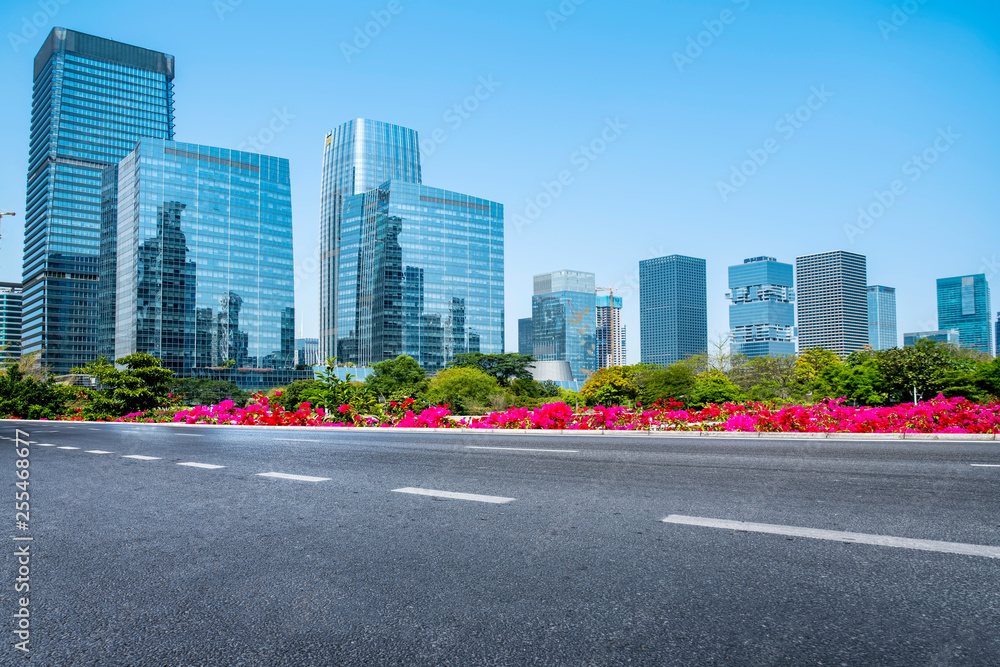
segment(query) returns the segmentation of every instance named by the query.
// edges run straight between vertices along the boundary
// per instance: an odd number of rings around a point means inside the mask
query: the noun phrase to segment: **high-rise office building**
[[[875,350],[885,350],[894,348],[898,346],[898,340],[896,310],[896,292],[895,288],[877,285],[867,287],[868,317],[869,345]]]
[[[937,279],[938,329],[957,329],[960,333],[960,347],[974,349],[989,355],[993,355],[993,323],[991,319],[992,311],[990,289],[985,274],[971,275]]]
[[[295,361],[296,365],[313,366],[319,365],[319,343],[318,339],[302,338],[297,338],[295,341]]]
[[[337,358],[342,362],[365,366],[406,354],[432,373],[446,366],[459,354],[479,352],[496,355],[504,352],[503,207],[500,203],[406,181],[393,179],[370,191],[345,198],[340,221],[336,309]]]
[[[865,256],[843,251],[835,251],[796,258],[796,285],[798,320],[799,350],[825,348],[843,356],[863,349],[868,343],[867,269]]]
[[[916,345],[917,341],[922,340],[929,340],[958,347],[960,343],[960,332],[956,329],[946,330],[915,332],[910,332],[904,333],[904,347],[911,347]]]
[[[706,353],[708,343],[706,261],[702,259],[676,255],[640,261],[640,323],[641,363],[668,365],[697,354]]]
[[[353,320],[353,315],[337,306],[341,297],[350,294],[357,285],[340,283],[339,264],[342,257],[342,214],[346,198],[374,190],[391,180],[420,184],[421,178],[418,134],[414,130],[378,121],[357,118],[338,127],[326,135],[321,186],[320,239],[320,358],[325,359],[338,356],[337,343],[338,329],[352,324],[338,321],[341,311]]]
[[[25,220],[23,279],[24,288],[22,348],[25,353],[42,351],[42,362],[61,375],[94,359],[97,353],[98,287],[100,272],[98,264],[104,170],[129,154],[141,137],[174,138],[173,94],[174,58],[165,54],[57,27],[51,31],[35,58]]]
[[[597,296],[596,358],[598,369],[626,365],[627,352],[626,347],[626,329],[621,320],[623,301],[622,297],[608,296]]]
[[[19,358],[21,347],[22,293],[21,284],[0,282],[0,363]]]
[[[995,356],[1000,357],[1000,311],[997,315],[997,320],[995,326],[995,335],[994,339],[995,351]]]
[[[273,387],[291,380],[294,366],[294,304],[292,232],[289,164],[286,159],[225,149],[146,138],[118,165],[117,254],[115,358],[140,351],[158,357],[179,376],[210,377],[210,371],[229,366],[238,369],[272,369]]]
[[[731,352],[751,358],[766,356],[793,355],[795,351],[795,323],[793,277],[793,268],[791,264],[777,262],[777,258],[762,256],[744,260],[742,264],[729,267],[729,298],[730,346]]]
[[[534,355],[533,346],[533,333],[532,318],[522,318],[518,320],[518,353],[524,355]]]
[[[532,299],[533,349],[535,358],[539,361],[568,361],[574,381],[585,381],[590,374],[597,370],[596,359],[596,283],[594,274],[568,270],[561,270],[534,276],[534,293]]]

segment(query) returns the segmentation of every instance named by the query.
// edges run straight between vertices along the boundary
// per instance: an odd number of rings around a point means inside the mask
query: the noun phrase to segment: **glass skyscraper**
[[[534,355],[533,340],[533,326],[531,318],[522,318],[518,320],[518,353],[524,355]]]
[[[22,305],[22,295],[21,284],[0,282],[0,362],[20,358]]]
[[[769,356],[793,355],[795,351],[795,338],[793,268],[791,264],[777,262],[777,258],[761,256],[744,260],[743,264],[730,266],[728,270],[730,292],[726,295],[732,303],[729,307],[730,339],[731,352],[751,358]]]
[[[342,214],[346,198],[374,190],[390,180],[421,184],[421,176],[418,134],[414,130],[382,122],[363,119],[356,119],[339,126],[326,136],[321,186],[320,239],[320,360],[338,356],[337,350],[339,303],[341,293],[349,293],[357,286],[340,283],[339,262],[341,258]]]
[[[597,296],[596,306],[597,316],[596,341],[596,355],[598,368],[607,368],[625,365],[627,356],[626,343],[626,329],[621,321],[623,302],[621,297],[609,296]]]
[[[140,352],[161,358],[178,376],[213,377],[212,371],[225,367],[291,372],[294,366],[294,305],[292,231],[289,166],[287,159],[159,139],[145,139],[118,165],[117,224],[104,227],[116,230],[117,263],[114,357]],[[272,373],[275,387],[291,378],[291,374]]]
[[[708,351],[706,260],[678,255],[640,261],[640,331],[641,363],[668,365]]]
[[[597,370],[596,359],[596,283],[594,274],[567,270],[562,270],[534,276],[534,293],[532,299],[533,356],[539,361],[568,361],[574,381],[585,381],[588,375]]]
[[[974,349],[989,355],[993,355],[993,323],[991,319],[992,312],[990,288],[985,274],[971,275],[937,279],[938,328],[943,330],[956,329],[960,332],[960,347]]]
[[[68,373],[72,367],[85,364],[97,357],[98,283],[101,272],[98,264],[104,170],[129,154],[141,137],[172,139],[174,131],[173,99],[174,57],[165,54],[61,28],[53,28],[35,58],[25,222],[23,277],[24,289],[22,347],[25,353],[43,351],[42,361],[59,374]]]
[[[869,343],[867,289],[867,268],[865,256],[844,251],[835,251],[796,258],[796,284],[799,350],[822,348],[830,350],[843,357],[863,349]]]
[[[868,315],[869,345],[875,350],[885,350],[898,347],[897,319],[896,308],[896,292],[895,288],[876,285],[867,287]]]

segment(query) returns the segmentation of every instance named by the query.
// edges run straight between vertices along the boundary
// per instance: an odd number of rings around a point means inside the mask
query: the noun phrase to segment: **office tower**
[[[289,167],[287,159],[159,139],[145,139],[118,165],[117,254],[115,358],[140,351],[158,357],[180,377],[209,377],[209,369],[223,368],[292,370],[294,362],[294,311],[292,233]],[[290,374],[272,373],[275,387],[292,378]]]
[[[340,283],[339,262],[341,258],[342,216],[345,198],[374,190],[390,180],[420,184],[421,179],[418,135],[416,131],[382,122],[363,119],[357,119],[340,125],[326,136],[321,187],[320,236],[320,358],[338,357],[337,340],[339,325],[351,326],[338,320],[340,298],[355,289],[356,285]]]
[[[995,347],[995,356],[1000,357],[1000,311],[997,315],[997,320],[995,326],[995,335],[994,339]]]
[[[21,283],[12,283],[0,282],[0,363],[20,358],[21,342],[22,296]]]
[[[875,350],[885,350],[894,348],[898,346],[898,339],[896,319],[896,292],[895,288],[876,285],[867,287],[868,317],[869,345]]]
[[[460,354],[479,352],[493,354],[504,353],[503,207],[500,203],[393,178],[375,189],[345,198],[341,212],[337,265],[336,355],[340,362],[366,366],[404,354],[413,357],[430,373],[446,367]]]
[[[925,339],[958,347],[960,343],[960,332],[956,329],[946,330],[915,332],[904,333],[904,347],[911,347],[915,345],[917,341]]]
[[[960,347],[974,349],[989,355],[993,355],[993,330],[990,288],[984,274],[937,279],[938,329],[957,329],[960,333]]]
[[[596,285],[594,273],[561,270],[534,276],[534,293],[532,299],[533,348],[535,358],[539,361],[568,361],[574,381],[583,381],[596,370]]]
[[[742,264],[728,267],[729,291],[727,295],[731,302],[729,307],[730,341],[731,352],[751,358],[766,356],[795,355],[795,325],[793,277],[793,268],[791,264],[781,263],[772,257],[761,256],[744,260]]]
[[[308,338],[297,338],[295,341],[296,354],[295,352],[295,365],[314,366],[319,365],[319,340]]]
[[[533,333],[532,318],[522,318],[518,320],[518,353],[522,355],[533,355]]]
[[[706,260],[678,255],[640,261],[640,339],[642,363],[668,365],[707,351],[707,293]]]
[[[129,154],[141,137],[172,139],[174,131],[173,100],[174,57],[165,54],[61,28],[53,28],[35,58],[26,206],[23,275],[24,293],[23,352],[43,352],[42,363],[50,365],[55,373],[63,374],[96,358],[97,349],[99,251],[104,170]]]
[[[825,348],[843,356],[863,349],[868,343],[867,270],[865,256],[843,251],[835,251],[796,258],[796,280],[799,350]]]
[[[613,297],[609,296],[598,296],[596,302],[597,316],[596,339],[596,356],[598,368],[607,368],[626,365],[626,331],[621,319],[623,301],[622,297]]]

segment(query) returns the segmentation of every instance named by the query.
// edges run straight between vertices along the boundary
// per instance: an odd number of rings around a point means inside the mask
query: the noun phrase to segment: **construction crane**
[[[632,290],[639,289],[635,287],[595,287],[595,294],[603,292],[608,292],[610,296],[609,302],[610,306],[610,326],[611,332],[610,337],[610,354],[609,367],[614,365],[615,357],[615,326],[614,299],[615,291]],[[598,367],[600,367],[602,361],[598,360]]]
[[[2,223],[2,217],[6,215],[13,216],[17,214],[13,212],[6,212],[4,213],[0,213],[0,223]],[[0,235],[0,239],[2,239],[2,235]]]

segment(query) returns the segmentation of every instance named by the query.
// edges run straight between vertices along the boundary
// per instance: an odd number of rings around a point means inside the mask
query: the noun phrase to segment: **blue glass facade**
[[[340,362],[366,366],[404,354],[412,357],[431,373],[453,362],[455,355],[469,352],[498,353],[504,352],[504,264],[503,205],[488,200],[399,180],[390,180],[376,189],[344,198],[338,235],[336,314],[336,355]]]
[[[574,380],[585,381],[590,374],[597,370],[596,347],[596,335],[597,317],[596,311],[595,276],[591,273],[563,270],[534,276],[534,294],[532,298],[533,354],[538,361],[568,361]]]
[[[326,136],[321,187],[320,238],[320,359],[337,356],[337,341],[340,329],[338,315],[341,311],[338,305],[339,296],[343,290],[352,291],[354,284],[340,284],[341,274],[338,263],[342,255],[342,219],[345,200],[349,197],[371,191],[391,180],[420,184],[421,180],[418,135],[416,131],[396,125],[364,119],[356,119],[339,126]]]
[[[174,59],[169,55],[60,28],[53,29],[35,58],[25,222],[23,278],[24,288],[23,351],[43,353],[43,360],[57,374],[68,373],[72,367],[92,361],[97,355],[99,255],[104,170],[131,153],[140,137],[172,138],[174,130],[173,101]]]
[[[292,232],[289,165],[286,159],[225,149],[146,138],[118,166],[115,358],[141,351],[158,357],[179,376],[215,377],[222,368],[288,370],[294,368],[294,306]],[[276,375],[272,387],[283,383],[286,378]]]
[[[875,350],[885,350],[894,348],[898,346],[896,303],[896,288],[881,286],[867,286],[869,345]]]
[[[531,318],[522,318],[518,320],[518,353],[524,355],[534,355],[533,340],[533,327]]]
[[[752,357],[793,355],[795,351],[793,268],[791,264],[781,263],[772,257],[757,257],[744,260],[743,264],[730,266],[728,272],[730,292],[726,295],[731,302],[729,312],[731,353]]]
[[[706,260],[678,255],[640,261],[640,339],[642,363],[668,365],[707,351],[707,289]]]
[[[938,326],[940,330],[956,329],[960,332],[960,347],[974,349],[989,355],[993,355],[993,323],[991,319],[992,310],[990,289],[985,274],[972,275],[937,279]]]
[[[22,304],[22,295],[21,284],[0,282],[0,362],[20,358]]]
[[[932,331],[904,333],[904,347],[911,347],[916,345],[917,341],[924,339],[956,346],[960,345],[960,335],[958,330],[954,329],[945,331]]]

